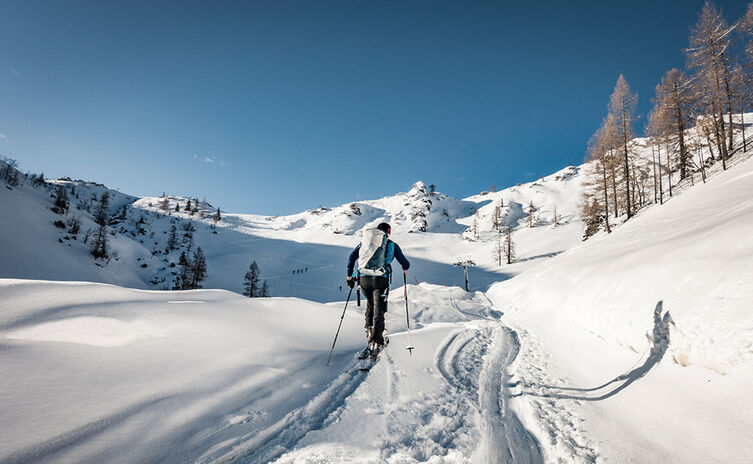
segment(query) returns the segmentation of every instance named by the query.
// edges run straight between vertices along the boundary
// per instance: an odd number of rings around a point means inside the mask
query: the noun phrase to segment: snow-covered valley
[[[185,197],[139,199],[113,191],[112,258],[94,261],[82,240],[51,224],[61,216],[51,211],[50,191],[25,185],[0,190],[0,217],[0,244],[0,462],[433,462],[704,462],[745,463],[752,450],[753,320],[751,316],[753,261],[753,162],[739,155],[731,169],[714,175],[663,204],[641,210],[634,219],[582,243],[584,225],[578,214],[583,168],[570,167],[534,182],[458,200],[416,184],[408,193],[279,217],[224,213],[220,222],[175,208]],[[354,354],[363,347],[363,308],[350,298],[330,366],[325,364],[346,301],[345,262],[362,229],[385,220],[393,224],[393,237],[411,261],[407,290],[398,274],[391,287],[387,317],[390,343],[370,373],[358,372]],[[194,229],[190,239],[206,253],[209,276],[200,290],[168,291],[178,253],[166,244],[172,225],[182,232],[189,220]],[[243,274],[253,259],[272,288],[272,299],[239,296]],[[494,215],[501,200],[499,222],[514,229],[516,260],[500,265],[493,251],[498,236]],[[102,193],[104,187],[73,181],[81,201]],[[463,289],[463,272],[452,263],[470,258],[478,265],[470,268],[471,292]],[[535,227],[527,226],[525,213],[532,202],[536,209]],[[78,210],[84,229],[93,225],[86,208]],[[411,328],[407,331],[405,289]]]

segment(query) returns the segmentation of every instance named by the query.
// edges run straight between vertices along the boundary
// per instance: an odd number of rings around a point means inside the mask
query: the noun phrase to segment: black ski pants
[[[387,299],[389,288],[389,283],[387,277],[379,276],[360,276],[359,283],[367,301],[367,308],[365,314],[365,328],[373,327],[371,334],[371,339],[380,345],[384,345],[383,334],[385,327],[384,317],[387,310]]]

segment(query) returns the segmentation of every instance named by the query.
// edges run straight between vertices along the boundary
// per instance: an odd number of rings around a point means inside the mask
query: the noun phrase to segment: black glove
[[[351,289],[355,286],[356,280],[355,278],[347,278],[347,284]]]

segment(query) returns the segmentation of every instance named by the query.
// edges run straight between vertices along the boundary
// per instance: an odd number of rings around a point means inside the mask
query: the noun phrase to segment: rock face
[[[417,181],[408,193],[409,202],[405,204],[409,209],[407,212],[411,222],[410,227],[410,232],[426,232],[428,229],[427,217],[431,210],[432,203],[431,196],[433,196],[422,181]]]

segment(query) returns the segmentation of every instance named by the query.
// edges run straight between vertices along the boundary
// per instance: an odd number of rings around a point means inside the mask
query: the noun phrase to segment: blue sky
[[[647,113],[656,83],[669,68],[683,66],[688,34],[704,2],[698,0],[655,2],[474,2],[350,1],[336,2],[78,2],[4,1],[0,10],[0,154],[17,159],[24,170],[96,181],[134,195],[174,194],[196,196],[232,212],[283,214],[407,191],[416,179],[435,184],[438,190],[459,198],[495,186],[503,187],[530,180],[582,161],[587,141],[599,124],[618,75],[622,72],[639,96],[639,112]],[[719,1],[728,21],[741,17],[747,2]]]

